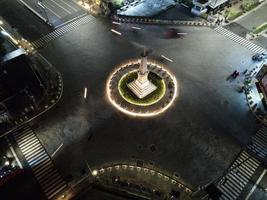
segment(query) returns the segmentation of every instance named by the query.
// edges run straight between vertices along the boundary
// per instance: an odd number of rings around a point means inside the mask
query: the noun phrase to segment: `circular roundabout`
[[[118,67],[111,73],[107,81],[106,88],[106,92],[108,99],[112,105],[120,111],[124,113],[132,116],[145,117],[151,117],[162,113],[168,109],[172,104],[176,97],[178,93],[176,78],[165,68],[159,64],[155,62],[147,61],[147,55],[141,55],[141,60],[139,59],[133,60]]]

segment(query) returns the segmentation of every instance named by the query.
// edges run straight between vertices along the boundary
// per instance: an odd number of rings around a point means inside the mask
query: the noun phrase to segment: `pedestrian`
[[[237,70],[234,70],[232,74],[230,75],[234,77],[237,72]]]
[[[234,74],[234,78],[237,78],[239,76],[239,72],[237,72]]]

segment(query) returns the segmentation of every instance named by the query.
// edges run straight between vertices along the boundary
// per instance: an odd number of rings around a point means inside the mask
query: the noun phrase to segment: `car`
[[[188,34],[186,33],[180,32],[178,29],[174,28],[169,28],[167,29],[166,29],[164,33],[164,37],[167,39],[177,38],[181,38],[186,35]]]
[[[259,61],[259,62],[264,60],[267,59],[267,54],[265,53],[256,53],[256,54],[252,56],[252,60],[255,61]]]
[[[178,30],[174,28],[170,28],[166,30],[165,35],[166,38],[173,38],[177,37]]]

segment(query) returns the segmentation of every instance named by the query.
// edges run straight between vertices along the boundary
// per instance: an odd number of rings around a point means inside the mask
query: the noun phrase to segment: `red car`
[[[181,36],[188,34],[186,33],[182,33],[178,30],[175,28],[169,28],[165,31],[164,36],[166,38],[178,38],[183,37]]]
[[[173,28],[169,28],[169,30],[168,28],[164,35],[166,38],[172,38],[177,37],[177,33],[178,33],[177,29]]]

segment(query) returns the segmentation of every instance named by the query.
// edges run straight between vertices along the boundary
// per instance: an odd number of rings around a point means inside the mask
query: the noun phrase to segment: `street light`
[[[93,176],[97,176],[98,175],[98,171],[97,170],[93,170],[92,173]]]

